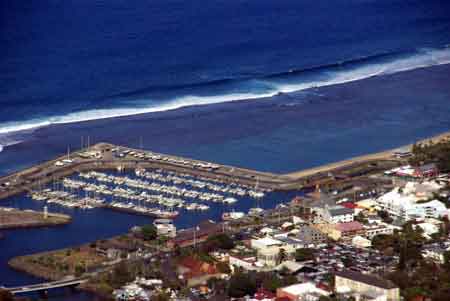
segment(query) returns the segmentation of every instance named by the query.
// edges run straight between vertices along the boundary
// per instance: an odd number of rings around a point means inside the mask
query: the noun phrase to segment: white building
[[[251,246],[257,253],[257,257],[259,262],[263,263],[267,267],[275,267],[278,263],[279,255],[282,249],[286,255],[293,254],[295,251],[295,247],[291,244],[284,242],[283,241],[266,236],[266,237],[258,239],[251,239]]]
[[[258,251],[266,248],[275,247],[281,247],[283,244],[280,240],[274,239],[268,236],[258,239],[252,239],[251,242],[251,248],[252,248]]]
[[[229,258],[229,264],[232,271],[236,268],[241,268],[248,271],[258,271],[264,268],[264,263],[259,261],[258,260],[256,256],[238,256],[230,255]]]
[[[352,245],[353,245],[358,248],[366,248],[371,247],[371,241],[361,236],[355,236],[352,240]]]
[[[158,236],[159,235],[171,237],[175,237],[176,235],[176,228],[172,220],[166,219],[155,219],[153,223],[153,224],[156,228]]]
[[[319,222],[324,222],[332,224],[352,222],[354,219],[354,210],[349,208],[344,207],[339,205],[330,207],[327,205],[323,208],[317,208],[316,210],[317,214],[318,212]]]
[[[286,287],[277,289],[277,298],[286,298],[290,300],[297,301],[315,301],[319,300],[321,296],[329,296],[330,292],[324,290],[319,288],[314,284],[310,282],[296,284]]]
[[[375,275],[365,274],[348,270],[335,272],[335,289],[337,293],[354,297],[358,300],[389,301],[400,301],[400,290],[395,284],[390,281]]]
[[[424,202],[421,197],[416,196],[415,192],[408,187],[408,189],[403,189],[396,187],[391,191],[383,195],[376,200],[379,207],[391,216],[395,218],[400,218],[404,220],[432,218],[439,218],[448,214],[448,211],[444,203],[437,200],[427,201]]]

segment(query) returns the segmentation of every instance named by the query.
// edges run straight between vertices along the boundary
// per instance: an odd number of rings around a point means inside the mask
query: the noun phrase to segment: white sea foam
[[[450,48],[436,50],[432,49],[424,50],[420,53],[391,61],[374,64],[369,64],[352,69],[339,71],[332,71],[326,72],[325,77],[320,80],[297,82],[299,83],[279,84],[275,88],[281,92],[287,93],[306,89],[316,87],[326,86],[345,83],[364,79],[379,75],[391,74],[411,70],[439,65],[450,64]]]
[[[188,95],[180,97],[168,102],[156,105],[145,105],[145,100],[139,101],[143,104],[135,107],[89,110],[71,113],[64,115],[18,122],[9,122],[0,124],[0,134],[12,133],[12,132],[32,130],[53,124],[69,123],[133,115],[154,112],[172,110],[187,106],[211,104],[272,96],[280,92],[286,93],[303,90],[308,88],[326,86],[345,83],[359,80],[379,75],[389,74],[426,67],[450,63],[450,48],[443,49],[427,49],[417,54],[382,63],[370,63],[345,70],[338,70],[331,68],[331,70],[323,70],[318,79],[313,80],[298,75],[287,83],[268,80],[263,81],[267,89],[259,93],[232,93],[223,95],[203,96]]]

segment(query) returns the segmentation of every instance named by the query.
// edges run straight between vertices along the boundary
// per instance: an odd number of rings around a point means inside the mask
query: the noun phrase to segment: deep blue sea
[[[0,175],[4,175],[79,147],[89,139],[91,143],[104,141],[273,172],[288,172],[413,142],[418,139],[450,130],[450,1],[426,0],[349,0],[345,1],[307,0],[253,0],[203,1],[155,0],[149,1],[32,0],[28,1],[0,1]],[[74,224],[61,228],[9,231],[4,241],[0,240],[0,282],[10,285],[40,281],[8,269],[5,262],[13,255],[64,247],[125,232],[133,225],[148,222],[142,218],[116,213],[94,211],[89,213],[74,213]],[[7,205],[25,208],[39,206],[24,198],[7,200]],[[61,295],[53,300],[87,300],[87,295]],[[183,227],[198,221],[187,217],[180,222]]]
[[[5,145],[17,142],[17,137],[5,137],[8,132],[53,124],[163,110],[189,105],[212,103],[274,95],[279,92],[289,92],[307,88],[345,82],[408,69],[450,62],[450,5],[449,1],[361,0],[351,0],[335,3],[325,0],[295,0],[273,1],[269,0],[197,1],[166,0],[138,1],[46,0],[2,1],[0,5],[0,105],[0,144]]]

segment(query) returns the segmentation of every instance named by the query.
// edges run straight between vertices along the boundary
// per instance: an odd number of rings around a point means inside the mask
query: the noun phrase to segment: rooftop
[[[354,281],[361,282],[369,285],[374,286],[385,289],[390,289],[399,288],[394,283],[389,280],[381,278],[381,277],[374,275],[365,274],[349,270],[345,270],[343,271],[339,271],[335,272],[335,275],[344,278],[350,279]]]
[[[364,228],[362,224],[360,222],[356,221],[352,221],[352,222],[343,223],[339,223],[335,225],[335,228],[340,231],[342,232],[346,232],[363,230]]]
[[[329,207],[328,211],[331,216],[337,216],[342,215],[353,214],[354,212],[354,210],[350,208],[348,208],[341,206],[340,206]]]

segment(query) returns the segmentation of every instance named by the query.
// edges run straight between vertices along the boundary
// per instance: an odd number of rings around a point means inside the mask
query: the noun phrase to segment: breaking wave
[[[412,52],[404,52],[384,53],[372,56],[358,58],[351,60],[304,69],[295,69],[264,76],[227,78],[201,83],[197,83],[180,86],[153,86],[133,91],[125,91],[119,95],[111,96],[115,98],[134,99],[128,103],[122,100],[122,105],[115,108],[93,109],[76,112],[71,112],[64,115],[44,117],[30,120],[4,123],[0,125],[0,151],[8,144],[18,141],[8,141],[7,136],[15,132],[31,132],[36,129],[54,124],[69,123],[133,115],[152,112],[166,111],[188,106],[202,105],[274,96],[280,93],[288,93],[312,88],[345,83],[382,75],[450,63],[450,48],[447,46],[440,49],[423,49]],[[179,91],[176,96],[168,99],[153,99],[145,94],[155,92],[168,91],[175,92]],[[214,90],[219,91],[215,95]]]

